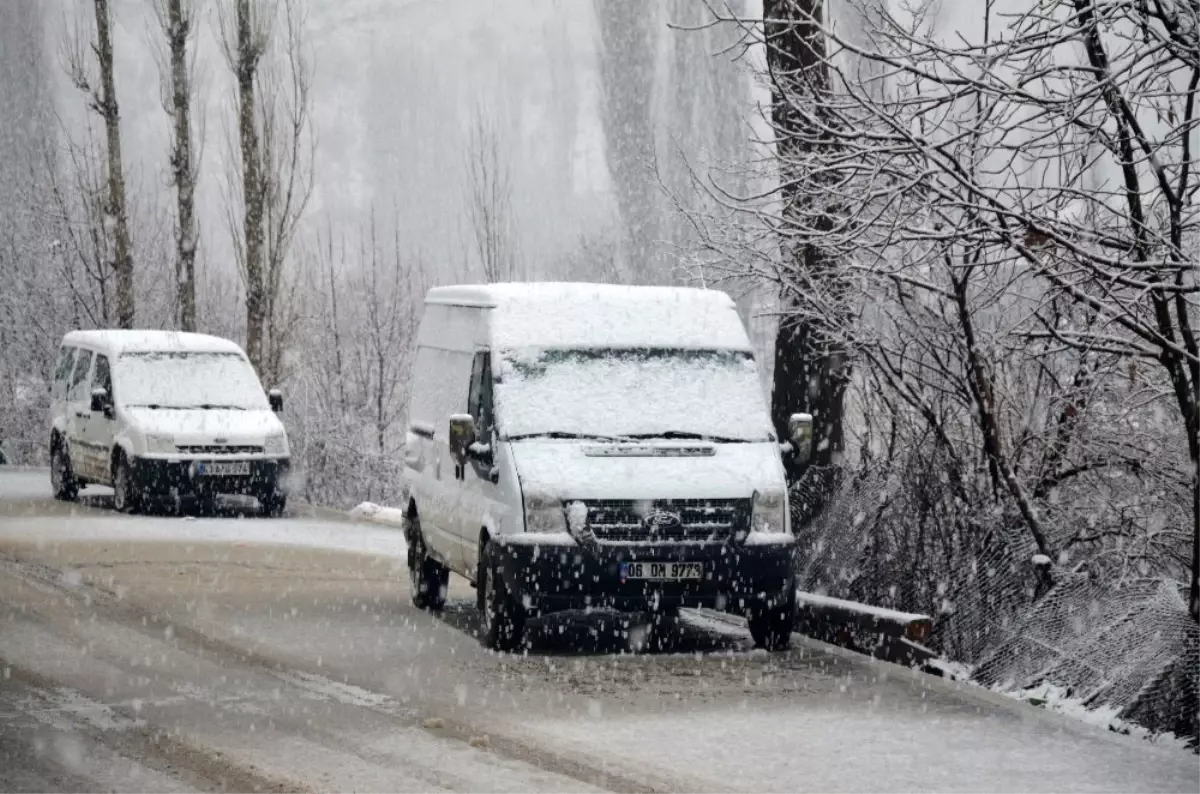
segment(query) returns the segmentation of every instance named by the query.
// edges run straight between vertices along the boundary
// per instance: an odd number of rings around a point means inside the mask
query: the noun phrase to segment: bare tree
[[[522,273],[512,206],[512,178],[509,158],[494,124],[481,108],[477,108],[473,116],[467,152],[468,204],[467,209],[476,250],[486,282],[512,281]]]
[[[302,0],[237,0],[231,17],[227,9],[219,9],[221,33],[227,62],[236,79],[237,143],[233,148],[240,167],[228,181],[227,202],[234,245],[245,285],[247,354],[265,381],[273,384],[282,380],[288,336],[298,321],[294,302],[286,298],[297,282],[288,280],[287,271],[298,226],[312,193],[314,138],[311,115],[312,63],[305,35],[306,18]]]
[[[112,269],[116,277],[116,321],[120,328],[133,328],[135,315],[135,294],[133,252],[129,231],[125,181],[120,132],[120,114],[115,85],[112,33],[112,17],[109,0],[94,0],[94,40],[90,34],[85,44],[82,20],[77,20],[73,30],[68,32],[65,48],[64,67],[74,86],[87,96],[89,109],[103,120],[105,135],[104,153],[106,194],[103,209],[103,229],[96,231],[112,238]]]
[[[160,78],[163,106],[171,120],[171,152],[169,161],[172,185],[176,192],[177,213],[175,235],[175,250],[176,322],[182,331],[195,331],[197,326],[196,305],[195,265],[198,242],[198,232],[195,205],[196,182],[199,173],[200,147],[193,136],[192,103],[195,87],[195,67],[196,3],[192,0],[154,0],[153,9],[166,50],[160,59]]]
[[[742,260],[793,291],[802,315],[829,328],[868,368],[892,414],[917,416],[959,473],[977,458],[998,510],[1007,511],[1048,563],[1088,548],[1089,565],[1148,571],[1188,580],[1188,613],[1200,617],[1200,361],[1196,329],[1200,228],[1195,171],[1200,65],[1195,11],[1184,5],[1113,0],[1039,0],[1036,14],[999,16],[987,4],[983,41],[940,39],[921,15],[872,3],[858,8],[869,30],[852,41],[810,6],[796,19],[821,35],[833,54],[817,53],[814,61],[830,76],[828,92],[800,83],[781,87],[795,142],[780,167],[780,177],[800,174],[808,197],[780,216],[754,209],[754,223],[837,259],[843,291],[758,251],[741,251]],[[1152,520],[1121,505],[1118,469],[1155,484],[1138,486],[1138,499],[1155,499]],[[1054,506],[1065,493],[1090,491],[1091,527],[1071,520]],[[949,398],[969,413],[946,413]]]
[[[781,185],[779,193],[785,223],[805,229],[806,234],[782,236],[784,267],[802,275],[804,283],[820,288],[821,299],[833,308],[842,303],[837,258],[815,238],[833,227],[839,202],[829,200],[828,192],[821,190],[822,173],[808,168],[808,158],[829,148],[833,142],[822,130],[827,121],[819,114],[797,114],[794,105],[807,102],[819,107],[830,88],[822,23],[824,16],[823,0],[765,0],[763,7],[767,59],[772,89],[772,125],[776,140]],[[844,397],[849,378],[847,354],[837,336],[821,316],[800,310],[801,297],[787,283],[780,297],[782,306],[775,346],[772,399],[772,419],[780,438],[786,437],[788,417],[795,412],[809,412],[814,418],[814,465],[828,465],[836,461],[844,449]],[[793,482],[800,474],[798,467],[788,466]]]

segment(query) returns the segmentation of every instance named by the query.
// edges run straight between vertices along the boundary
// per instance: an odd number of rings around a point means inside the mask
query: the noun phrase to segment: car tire
[[[754,605],[747,613],[747,623],[756,647],[771,651],[781,651],[789,648],[796,617],[795,597],[789,589],[774,599],[764,600]]]
[[[287,498],[285,494],[273,493],[259,498],[261,515],[266,518],[278,518],[282,517],[286,509]]]
[[[78,483],[74,476],[70,461],[69,453],[61,442],[56,441],[52,444],[51,453],[51,482],[55,499],[68,502],[73,501],[77,498],[79,489]]]
[[[113,476],[113,507],[119,512],[133,514],[140,512],[142,508],[142,497],[133,481],[131,468],[125,456],[119,455],[114,465]]]
[[[418,516],[414,515],[409,519],[408,546],[408,562],[412,602],[417,608],[439,611],[444,607],[449,581],[449,569],[428,555]]]
[[[484,563],[481,567],[478,585],[481,589],[483,606],[481,614],[481,638],[485,646],[496,651],[511,652],[520,649],[524,642],[525,609],[506,587],[501,571],[500,558],[495,546],[490,544],[484,547]]]

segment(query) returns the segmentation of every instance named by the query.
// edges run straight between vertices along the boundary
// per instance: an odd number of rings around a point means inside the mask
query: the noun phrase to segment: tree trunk
[[[781,316],[776,342],[772,400],[772,421],[781,440],[787,437],[788,416],[798,411],[813,414],[813,465],[828,465],[836,461],[844,448],[843,419],[848,370],[845,352],[828,323],[800,310],[800,297],[786,288],[781,295]],[[790,164],[814,147],[815,131],[808,128],[791,107],[801,86],[810,91],[828,91],[829,77],[825,61],[825,45],[819,25],[823,17],[823,0],[764,0],[764,22],[768,43],[768,64],[772,77],[773,119],[783,179],[790,185],[782,191],[784,217],[817,233],[833,227],[830,216],[813,216],[800,210],[808,196],[802,187],[803,177]],[[810,279],[832,278],[837,263],[812,244],[784,244],[782,256]],[[788,464],[788,481],[795,482],[804,467]]]
[[[265,287],[263,277],[263,202],[260,141],[255,119],[255,86],[260,56],[259,43],[255,40],[252,13],[252,0],[236,0],[237,62],[236,75],[238,90],[239,126],[244,204],[244,248],[246,284],[246,312],[247,356],[261,376],[265,374],[267,367],[264,333],[267,325]]]
[[[97,29],[96,53],[100,70],[102,96],[99,108],[105,123],[108,166],[108,195],[105,210],[105,224],[110,225],[114,250],[113,269],[117,278],[117,323],[120,328],[128,329],[134,326],[135,308],[134,271],[128,225],[125,187],[121,146],[119,106],[115,91],[114,60],[110,25],[111,21],[108,0],[94,0]]]
[[[191,34],[192,16],[183,12],[183,0],[167,0],[168,39],[172,92],[171,111],[174,123],[174,150],[171,156],[173,178],[177,193],[178,212],[176,278],[179,328],[184,331],[196,331],[195,262],[197,235],[194,205],[195,177],[192,150],[190,115],[190,78],[187,59],[187,45]]]

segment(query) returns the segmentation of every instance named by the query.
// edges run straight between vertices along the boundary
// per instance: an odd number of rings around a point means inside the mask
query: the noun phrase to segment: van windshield
[[[774,438],[757,369],[749,352],[647,348],[643,349],[522,349],[501,352],[502,367],[494,383],[497,417],[503,437],[510,439],[534,436],[565,438],[688,438],[721,441],[767,441]]]
[[[113,374],[115,398],[125,407],[215,409],[228,408],[246,410],[268,409],[269,405],[256,374],[247,360],[239,354],[211,352],[147,352],[122,354],[117,360]]]

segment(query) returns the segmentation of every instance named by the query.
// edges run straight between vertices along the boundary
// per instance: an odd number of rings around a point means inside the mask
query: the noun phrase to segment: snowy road
[[[1200,780],[1195,756],[1113,734],[1025,705],[798,639],[793,651],[775,656],[752,650],[742,629],[696,615],[687,618],[673,653],[633,654],[597,619],[547,623],[528,656],[512,657],[485,652],[474,638],[473,590],[456,580],[447,613],[436,618],[409,605],[401,537],[392,530],[328,518],[280,519],[129,517],[112,514],[102,496],[85,495],[81,505],[52,502],[42,472],[0,472],[0,790],[555,790],[713,790],[1196,791]],[[591,640],[589,653],[570,652],[577,640]]]

